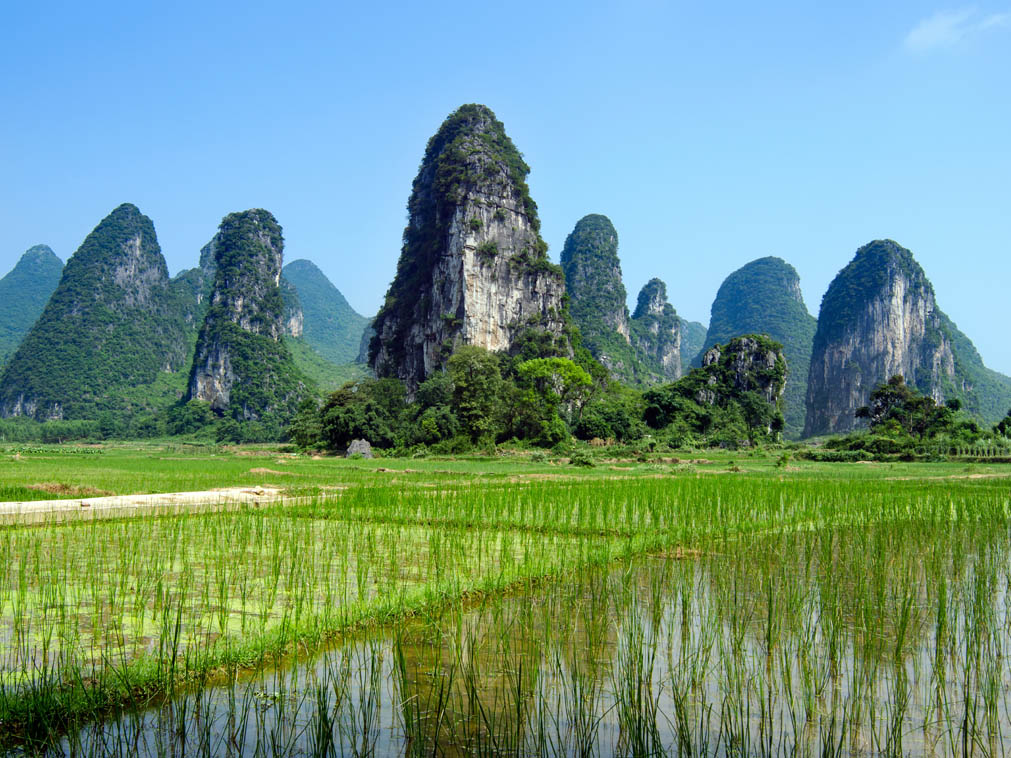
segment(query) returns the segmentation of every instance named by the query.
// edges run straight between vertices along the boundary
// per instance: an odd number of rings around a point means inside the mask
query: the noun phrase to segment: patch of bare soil
[[[89,518],[140,515],[146,512],[156,512],[207,509],[217,510],[247,507],[257,507],[283,499],[283,490],[269,487],[256,486],[244,488],[224,488],[201,491],[150,494],[110,495],[54,500],[0,502],[0,523],[50,523],[54,520],[83,517]]]
[[[267,468],[251,468],[247,473],[265,475],[263,474],[272,475],[276,475],[281,476],[292,475],[292,472],[282,471],[275,470]]]
[[[84,486],[72,485],[60,482],[45,482],[27,485],[27,489],[45,492],[52,494],[76,496],[106,496],[116,494],[111,491],[93,488]]]

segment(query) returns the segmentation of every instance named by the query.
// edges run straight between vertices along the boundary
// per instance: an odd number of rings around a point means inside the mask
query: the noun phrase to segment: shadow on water
[[[912,522],[820,532],[797,532],[712,541],[697,555],[654,555],[579,573],[525,592],[480,598],[329,648],[282,662],[264,661],[257,670],[228,670],[145,709],[102,723],[81,725],[46,751],[51,755],[112,756],[566,755],[859,756],[867,755],[996,756],[1011,752],[1011,666],[1008,654],[1011,632],[1007,596],[1011,575],[1007,529],[970,521],[929,526]]]

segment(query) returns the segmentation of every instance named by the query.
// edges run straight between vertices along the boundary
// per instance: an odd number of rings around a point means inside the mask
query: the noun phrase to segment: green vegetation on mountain
[[[703,346],[694,357],[693,365],[701,365],[703,355],[711,346],[744,334],[765,334],[782,344],[789,370],[783,404],[786,437],[799,438],[803,432],[808,377],[812,347],[817,321],[808,311],[801,294],[799,276],[791,265],[779,258],[766,257],[751,262],[729,275],[720,287],[712,306],[709,329]]]
[[[26,251],[12,270],[0,280],[0,367],[12,355],[25,335],[41,314],[54,290],[58,286],[63,268],[63,263],[47,245],[36,245]]]
[[[618,236],[610,220],[605,215],[591,214],[581,218],[566,239],[560,258],[565,278],[566,291],[570,299],[569,313],[582,335],[582,343],[594,357],[603,363],[613,377],[632,385],[647,383],[646,370],[636,355],[629,338],[629,316],[618,254]]]
[[[693,321],[689,321],[683,318],[679,318],[681,329],[681,354],[683,357],[683,364],[689,363],[693,357],[699,354],[705,344],[708,332],[706,326],[699,322]]]
[[[303,338],[294,338],[286,336],[284,341],[290,351],[296,368],[310,380],[316,387],[325,392],[333,392],[348,382],[357,381],[368,377],[369,372],[364,364],[353,362],[342,364],[335,364],[324,357]]]
[[[170,287],[181,304],[184,320],[194,331],[194,337],[205,317],[215,273],[214,250],[213,252],[214,241],[212,240],[201,249],[198,267],[180,271],[170,282]]]
[[[158,410],[175,399],[142,391],[155,386],[161,374],[181,370],[187,357],[189,342],[178,301],[169,289],[167,270],[151,220],[131,204],[120,205],[91,232],[65,266],[60,283],[42,313],[0,376],[0,415],[26,415],[41,419],[53,418],[72,419],[95,418],[103,412],[122,414],[124,418],[139,412]]]
[[[251,421],[286,424],[295,413],[302,400],[313,392],[312,384],[295,366],[290,352],[282,337],[284,329],[284,305],[278,284],[283,254],[283,240],[280,226],[269,211],[254,209],[228,215],[222,221],[214,245],[216,271],[209,307],[197,341],[190,377],[188,400],[206,401],[213,410],[238,422]]]
[[[295,286],[301,304],[303,315],[303,340],[325,359],[336,365],[348,364],[357,360],[363,334],[369,324],[369,319],[357,313],[347,302],[343,295],[329,280],[317,266],[308,260],[300,259],[287,264],[283,269],[283,278]]]
[[[1011,406],[1011,378],[985,366],[979,353],[970,339],[958,329],[954,322],[943,312],[939,312],[942,328],[950,342],[955,361],[955,376],[950,386],[946,388],[946,397],[959,399],[966,411],[989,425],[1000,420]]]
[[[764,335],[747,335],[733,338],[725,345],[713,345],[705,355],[702,367],[692,369],[686,376],[674,383],[652,388],[644,393],[644,419],[649,426],[662,432],[668,443],[677,447],[704,444],[735,448],[742,444],[753,444],[777,439],[784,426],[781,404],[787,376],[787,367],[782,345]]]

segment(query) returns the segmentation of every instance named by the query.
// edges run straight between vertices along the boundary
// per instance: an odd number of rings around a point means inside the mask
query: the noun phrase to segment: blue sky
[[[631,301],[648,278],[661,276],[680,315],[707,323],[712,300],[725,275],[758,256],[778,255],[798,268],[808,308],[815,314],[830,281],[862,243],[887,236],[910,248],[934,283],[940,305],[975,342],[988,365],[1011,374],[1011,347],[1005,322],[1011,278],[1011,3],[974,5],[917,3],[679,3],[634,0],[618,3],[222,3],[19,3],[7,8],[0,36],[0,172],[0,273],[9,270],[27,247],[45,242],[66,260],[100,219],[121,202],[132,202],[153,219],[171,272],[192,266],[224,214],[252,207],[271,209],[285,229],[287,261],[305,257],[317,263],[361,313],[374,313],[395,270],[410,186],[428,138],[455,106],[476,101],[492,107],[531,166],[530,185],[554,260],[576,221],[587,213],[606,213],[618,228],[623,272]]]

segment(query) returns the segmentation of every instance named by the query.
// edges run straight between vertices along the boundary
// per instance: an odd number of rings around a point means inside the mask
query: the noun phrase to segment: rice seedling
[[[1008,681],[1009,500],[1005,489],[988,480],[830,479],[697,475],[601,477],[596,469],[582,478],[466,481],[430,473],[407,486],[366,472],[339,491],[238,510],[0,528],[0,747],[73,755],[379,755],[644,755],[1005,754],[1010,738]]]

